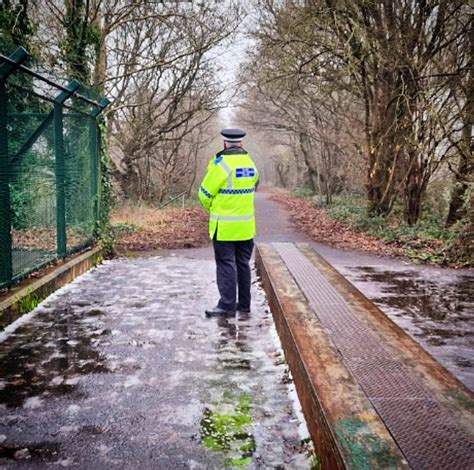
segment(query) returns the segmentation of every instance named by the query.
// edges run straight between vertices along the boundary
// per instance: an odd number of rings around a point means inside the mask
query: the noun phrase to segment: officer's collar
[[[218,155],[240,154],[247,154],[247,151],[242,147],[234,146],[236,147],[230,147],[219,152]]]

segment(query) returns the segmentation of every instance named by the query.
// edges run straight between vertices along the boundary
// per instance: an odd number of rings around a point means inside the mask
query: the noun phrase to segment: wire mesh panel
[[[88,244],[92,240],[95,226],[94,205],[97,189],[94,183],[93,174],[96,170],[94,156],[90,150],[94,143],[94,132],[90,129],[96,125],[89,117],[78,114],[65,114],[63,118],[64,127],[65,171],[64,177],[65,193],[66,237],[66,246],[67,252],[75,251],[79,248]]]
[[[52,107],[49,103],[44,103],[45,113],[9,113],[8,118],[10,134],[9,143],[10,155],[18,157],[13,159],[10,186],[10,199],[12,219],[12,277],[17,277],[27,273],[42,265],[55,259],[57,254],[56,233],[56,196],[55,173],[54,136],[52,123],[47,124],[28,151],[21,152],[28,138],[44,121]]]
[[[20,47],[10,57],[0,56],[0,288],[5,287],[56,259],[78,250],[92,243],[98,217],[99,178],[98,173],[99,146],[97,116],[109,102],[75,80],[68,82],[54,81],[50,75],[45,75],[25,66],[29,55]]]

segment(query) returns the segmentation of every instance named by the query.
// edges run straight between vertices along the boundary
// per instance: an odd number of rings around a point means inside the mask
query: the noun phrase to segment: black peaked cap
[[[239,141],[243,139],[244,136],[245,138],[246,133],[244,130],[240,129],[222,129],[221,134],[224,138],[225,140],[234,141]]]

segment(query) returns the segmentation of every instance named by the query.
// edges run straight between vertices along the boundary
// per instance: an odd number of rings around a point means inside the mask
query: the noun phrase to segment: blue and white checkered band
[[[236,178],[240,178],[255,177],[255,168],[247,167],[249,168],[237,168],[236,171]]]

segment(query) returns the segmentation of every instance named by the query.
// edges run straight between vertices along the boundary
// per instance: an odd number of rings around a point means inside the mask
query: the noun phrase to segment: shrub
[[[435,261],[444,261],[443,247],[449,240],[456,239],[463,230],[459,225],[446,229],[439,211],[433,209],[430,204],[425,204],[422,218],[414,226],[409,226],[403,219],[403,208],[397,204],[389,217],[377,216],[369,216],[364,200],[359,197],[343,197],[335,198],[335,205],[327,210],[332,218],[348,225],[355,230],[366,233],[383,240],[387,243],[392,243],[404,247],[408,256]],[[429,253],[422,251],[428,249]]]
[[[296,188],[292,190],[292,195],[296,197],[303,198],[311,198],[313,195],[314,197],[314,192],[310,189],[308,188]]]

